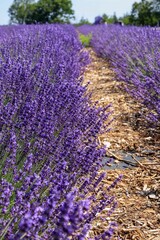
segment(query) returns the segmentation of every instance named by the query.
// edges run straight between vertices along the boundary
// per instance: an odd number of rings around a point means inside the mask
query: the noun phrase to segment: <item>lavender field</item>
[[[125,83],[124,87],[126,91],[138,101],[148,108],[148,113],[146,116],[149,121],[153,124],[159,124],[160,116],[160,32],[157,28],[141,27],[137,27],[125,26],[123,27],[115,25],[107,25],[104,24],[100,25],[83,25],[78,28],[79,32],[85,35],[92,34],[91,45],[96,53],[100,56],[111,62],[113,69],[117,75],[117,79]]]
[[[98,214],[107,208],[107,218],[113,213],[117,206],[117,201],[110,191],[122,178],[121,174],[103,191],[103,182],[106,173],[101,171],[103,166],[102,161],[106,154],[106,148],[100,146],[98,135],[109,132],[111,117],[110,105],[102,107],[91,100],[91,95],[87,90],[88,86],[83,83],[84,73],[91,60],[89,54],[80,41],[78,31],[85,35],[92,34],[91,45],[96,54],[104,59],[109,60],[118,80],[124,82],[124,89],[133,97],[148,109],[146,119],[157,128],[160,118],[160,32],[149,28],[126,27],[101,25],[95,26],[82,26],[77,29],[73,25],[61,24],[51,24],[47,25],[28,25],[0,27],[0,159],[0,240],[17,240],[21,239],[36,240],[70,240],[103,239],[108,240],[113,239],[117,224],[117,218],[112,221],[106,220],[108,227],[98,235],[90,237],[93,222]]]
[[[159,30],[156,28],[148,28],[111,25],[104,25],[85,25],[78,27],[80,38],[84,46],[89,46],[88,50],[92,58],[92,63],[86,74],[87,80],[91,79],[91,84],[89,88],[93,93],[93,100],[99,100],[99,105],[103,106],[109,102],[112,102],[114,120],[111,126],[112,130],[109,133],[100,135],[100,142],[104,143],[109,141],[110,145],[106,152],[107,157],[111,156],[115,159],[111,165],[112,171],[107,165],[107,176],[111,179],[116,174],[123,174],[123,178],[112,192],[118,198],[118,206],[112,215],[117,220],[118,228],[115,235],[113,235],[113,240],[126,239],[135,239],[139,240],[152,239],[158,240],[160,235],[159,222],[157,218],[159,215],[160,193],[159,189],[160,183],[159,175],[160,171],[160,145],[159,110],[160,96],[159,92],[160,88],[159,41]],[[103,228],[104,224],[103,220],[98,219],[99,228]],[[127,162],[128,167],[124,167],[124,162]],[[105,217],[105,211],[100,215]]]
[[[96,136],[103,131],[107,131],[107,127],[104,123],[110,114],[109,107],[103,108],[93,106],[89,96],[86,92],[86,87],[82,86],[83,73],[90,60],[88,54],[83,48],[74,27],[67,25],[42,25],[40,26],[21,26],[1,27],[0,32],[0,151],[1,162],[0,167],[1,182],[0,207],[0,239],[14,240],[21,239],[73,239],[82,240],[86,237],[96,214],[108,206],[108,216],[112,213],[116,206],[116,202],[109,192],[110,188],[114,187],[118,179],[108,188],[108,193],[100,191],[104,173],[99,175],[98,171],[101,167],[101,162],[106,150],[100,147]],[[114,231],[115,223],[110,222],[107,229],[94,239],[110,239]],[[101,201],[96,203],[97,193],[103,197]]]

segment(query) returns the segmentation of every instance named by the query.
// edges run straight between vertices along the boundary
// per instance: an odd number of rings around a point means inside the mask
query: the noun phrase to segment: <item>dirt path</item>
[[[111,149],[116,150],[121,150],[141,152],[145,150],[155,151],[160,150],[160,132],[149,127],[145,127],[147,124],[143,115],[147,110],[142,106],[135,101],[126,93],[119,88],[123,84],[116,81],[115,75],[111,69],[109,64],[106,60],[97,57],[93,51],[89,48],[90,55],[93,62],[89,65],[85,75],[85,82],[90,81],[89,89],[93,94],[92,99],[95,101],[99,101],[100,106],[105,106],[112,103],[112,109],[114,112],[112,116],[114,116],[115,120],[112,125],[112,131],[108,134],[109,133],[100,136],[101,141],[109,140],[111,144]]]
[[[109,221],[117,220],[118,224],[118,230],[113,239],[118,240],[160,240],[160,157],[160,137],[158,130],[148,127],[143,115],[146,109],[136,102],[123,91],[119,87],[120,83],[115,80],[115,76],[109,64],[104,60],[96,56],[91,49],[89,49],[92,60],[85,74],[85,82],[90,81],[89,90],[93,92],[92,97],[93,101],[99,101],[100,106],[105,106],[112,102],[113,115],[115,119],[112,125],[112,131],[106,134],[99,136],[100,142],[102,144],[107,141],[111,144],[106,155],[110,155],[117,160],[123,158],[120,153],[122,152],[132,152],[134,156],[144,156],[143,162],[135,161],[137,164],[137,168],[127,169],[116,169],[107,171],[107,179],[103,181],[104,190],[119,174],[123,174],[123,178],[116,188],[112,190],[118,201],[118,207],[111,217],[106,217],[107,210],[105,211],[98,217],[93,225],[91,235],[99,233],[107,226]],[[100,219],[102,217],[106,218],[106,223]]]

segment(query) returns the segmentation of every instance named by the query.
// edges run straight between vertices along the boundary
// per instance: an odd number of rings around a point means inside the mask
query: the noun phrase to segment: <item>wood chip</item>
[[[113,117],[115,118],[111,126],[112,130],[99,136],[99,144],[102,145],[105,141],[110,143],[109,153],[119,161],[123,160],[118,154],[114,154],[115,151],[134,151],[141,156],[145,156],[144,162],[140,162],[136,157],[134,159],[137,165],[136,168],[121,170],[107,170],[107,177],[103,181],[103,187],[104,191],[114,181],[116,176],[123,174],[123,178],[119,184],[115,188],[111,190],[111,194],[115,196],[118,202],[118,206],[114,213],[108,218],[107,213],[108,209],[103,210],[101,214],[97,215],[87,239],[89,239],[104,231],[107,227],[109,221],[117,221],[118,225],[118,228],[112,240],[160,240],[160,207],[158,199],[160,194],[160,159],[157,157],[160,152],[160,129],[153,130],[146,127],[146,121],[140,112],[148,111],[133,99],[126,93],[118,88],[124,84],[116,81],[116,77],[111,68],[109,63],[105,60],[97,57],[93,51],[89,49],[90,54],[92,59],[92,63],[88,67],[85,74],[84,84],[90,81],[91,83],[88,88],[88,91],[92,91],[92,98],[93,102],[99,101],[99,106],[106,106],[112,102]],[[139,192],[145,192],[153,190],[157,194],[143,195],[139,194]],[[107,220],[105,221],[101,220],[103,216]],[[136,118],[139,113],[141,117]]]

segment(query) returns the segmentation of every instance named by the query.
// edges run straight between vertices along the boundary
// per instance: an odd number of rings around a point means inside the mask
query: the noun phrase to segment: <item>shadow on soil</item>
[[[113,170],[116,169],[123,169],[136,167],[142,162],[145,160],[145,157],[142,157],[138,156],[134,153],[128,153],[121,151],[114,153],[119,156],[121,160],[118,160],[113,157],[109,157],[107,156],[103,159],[102,163],[103,165],[103,169]],[[150,150],[146,150],[146,153],[150,153]],[[110,159],[112,159],[111,163],[110,160]]]

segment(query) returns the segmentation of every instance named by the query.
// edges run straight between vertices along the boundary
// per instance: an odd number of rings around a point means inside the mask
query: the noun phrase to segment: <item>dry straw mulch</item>
[[[108,133],[107,132],[98,137],[101,145],[107,141],[111,144],[106,154],[116,159],[116,161],[123,161],[123,157],[119,155],[119,151],[130,152],[134,152],[133,157],[137,166],[135,168],[107,170],[107,176],[103,181],[104,190],[119,174],[123,174],[123,178],[114,189],[111,190],[111,194],[115,195],[118,202],[118,206],[115,211],[111,216],[107,216],[108,209],[105,209],[100,215],[96,217],[96,221],[93,223],[92,230],[90,234],[91,237],[100,233],[108,226],[108,222],[115,220],[118,224],[118,229],[112,240],[160,240],[160,132],[158,128],[155,129],[148,125],[148,124],[144,117],[147,110],[133,99],[125,92],[118,87],[123,83],[118,82],[114,73],[111,69],[110,65],[106,60],[97,57],[95,53],[89,48],[90,55],[92,59],[92,63],[87,68],[85,75],[84,83],[90,81],[90,84],[87,90],[92,91],[92,97],[93,101],[99,101],[100,106],[105,106],[112,103],[112,110],[115,112],[111,115],[115,118],[111,126],[112,130]],[[134,156],[143,156],[143,161],[138,161]]]

